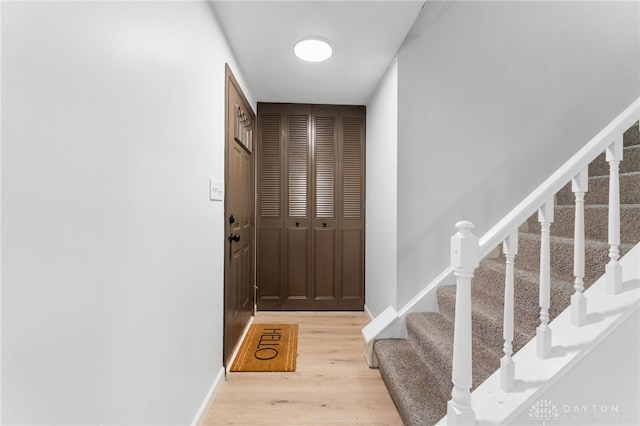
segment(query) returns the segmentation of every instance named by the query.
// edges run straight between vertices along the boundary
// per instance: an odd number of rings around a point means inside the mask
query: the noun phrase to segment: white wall
[[[366,186],[367,190],[366,199],[366,264],[365,278],[366,309],[375,317],[390,305],[395,307],[396,295],[397,206],[397,134],[398,70],[397,61],[395,58],[367,105]]]
[[[638,2],[451,2],[432,15],[427,12],[442,5],[429,2],[398,54],[398,226],[397,303],[401,307],[449,264],[449,241],[457,221],[464,219],[474,221],[478,237],[483,234],[610,121],[640,95],[640,16]]]
[[[585,426],[592,425],[638,425],[640,421],[640,413],[638,403],[640,399],[640,342],[639,325],[640,317],[636,311],[559,380],[551,389],[534,400],[533,404],[540,400],[548,401],[556,407],[558,416],[547,424]],[[540,419],[533,419],[530,415],[529,406],[525,406],[523,412],[510,424],[519,426],[532,425],[540,425]]]
[[[7,424],[187,424],[193,419],[222,365],[223,250],[224,246],[223,203],[208,201],[208,177],[224,179],[224,62],[229,61],[239,80],[243,80],[207,2],[2,2],[2,423]]]

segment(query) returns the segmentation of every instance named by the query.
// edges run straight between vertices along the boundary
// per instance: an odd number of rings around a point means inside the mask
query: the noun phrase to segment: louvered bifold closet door
[[[338,148],[338,116],[336,108],[314,107],[312,116],[313,136],[313,210],[312,233],[313,249],[312,253],[313,293],[313,305],[315,310],[334,310],[338,308],[338,260],[337,256],[338,238],[337,190]]]
[[[287,104],[258,104],[258,163],[257,262],[258,310],[362,310],[364,306],[364,188],[365,108],[361,107]]]
[[[339,143],[341,157],[339,237],[340,269],[339,286],[340,290],[339,305],[342,310],[362,309],[364,305],[364,251],[365,237],[364,233],[365,205],[365,166],[364,162],[365,148],[365,113],[362,107],[346,107],[341,110],[340,122]]]
[[[258,109],[257,130],[259,143],[256,144],[257,162],[257,247],[256,251],[257,281],[258,290],[257,295],[257,304],[260,309],[271,310],[278,310],[284,308],[285,290],[282,284],[284,280],[284,219],[285,215],[284,198],[285,187],[284,182],[284,115],[279,105],[260,104]]]
[[[309,302],[312,297],[311,266],[311,172],[311,106],[299,105],[287,105],[285,115],[287,140],[286,155],[285,197],[287,215],[285,219],[285,303],[287,308],[292,310],[303,309],[309,309]]]

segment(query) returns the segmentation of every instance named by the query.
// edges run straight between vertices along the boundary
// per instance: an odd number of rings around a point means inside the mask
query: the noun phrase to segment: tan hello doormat
[[[245,337],[231,369],[232,372],[290,372],[296,370],[298,324],[252,324]]]

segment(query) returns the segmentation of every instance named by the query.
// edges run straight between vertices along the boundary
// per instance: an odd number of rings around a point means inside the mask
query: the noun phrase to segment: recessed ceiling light
[[[306,39],[297,43],[294,47],[294,53],[301,59],[310,62],[320,62],[329,58],[332,54],[332,47],[327,43],[321,40],[315,39]]]

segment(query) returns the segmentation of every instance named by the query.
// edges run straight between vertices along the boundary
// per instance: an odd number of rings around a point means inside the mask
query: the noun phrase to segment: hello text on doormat
[[[243,342],[231,369],[232,372],[285,372],[296,371],[298,324],[252,324]]]

